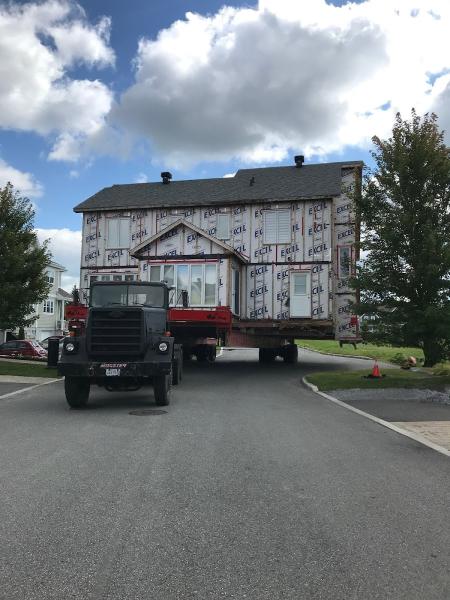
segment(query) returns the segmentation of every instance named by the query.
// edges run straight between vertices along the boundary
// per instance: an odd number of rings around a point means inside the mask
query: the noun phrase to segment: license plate
[[[122,369],[114,368],[106,368],[105,372],[106,376],[120,376],[121,370]]]

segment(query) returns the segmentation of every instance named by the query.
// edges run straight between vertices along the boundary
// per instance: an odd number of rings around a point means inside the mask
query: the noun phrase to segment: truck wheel
[[[214,362],[216,359],[217,352],[216,347],[217,346],[210,346],[207,351],[207,360],[210,362]]]
[[[66,376],[64,382],[66,400],[70,407],[77,409],[85,407],[88,401],[90,389],[90,384],[88,379],[83,377],[70,377]]]
[[[286,346],[283,348],[283,353],[282,355],[285,363],[290,364],[296,364],[298,361],[298,348],[295,344],[291,344]]]
[[[183,363],[182,357],[179,357],[173,361],[172,372],[172,385],[178,385],[181,381],[182,379]]]
[[[273,362],[275,359],[276,355],[276,351],[271,348],[260,348],[259,351],[259,362],[264,364]]]
[[[171,373],[162,375],[156,376],[153,383],[154,391],[155,402],[157,406],[166,406],[170,403],[170,398],[172,375],[172,371]]]

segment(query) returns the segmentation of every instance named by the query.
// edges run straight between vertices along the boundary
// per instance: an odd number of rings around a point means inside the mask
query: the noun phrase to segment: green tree
[[[30,201],[23,197],[22,198],[9,182],[5,187],[0,188],[0,329],[12,329],[25,326],[34,320],[33,313],[33,304],[40,302],[45,299],[48,293],[50,286],[46,279],[46,269],[51,259],[51,255],[48,249],[48,243],[39,244],[33,225],[35,214]]]
[[[361,248],[369,252],[359,269],[354,282],[361,291],[361,300],[356,312],[374,316],[372,340],[399,345],[421,346],[425,356],[425,366],[431,366],[450,356],[450,155],[434,114],[425,114],[422,118],[413,110],[409,122],[397,114],[391,137],[385,141],[374,136],[375,150],[372,154],[377,168],[365,174],[362,193],[356,201],[362,225]]]

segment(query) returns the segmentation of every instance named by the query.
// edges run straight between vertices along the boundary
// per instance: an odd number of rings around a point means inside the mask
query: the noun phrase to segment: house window
[[[291,242],[291,217],[289,209],[285,209],[281,210],[264,210],[264,244],[283,244]]]
[[[217,214],[216,232],[216,236],[218,239],[225,240],[230,239],[230,231],[231,227],[230,222],[230,214]]]
[[[46,274],[46,281],[51,284],[55,283],[54,282],[54,272],[50,271],[47,271]]]
[[[352,250],[351,246],[338,246],[338,277],[342,279],[350,278],[351,274],[351,250]]]
[[[169,295],[171,305],[182,305],[182,298],[181,291],[186,290],[189,295],[189,304],[192,306],[213,306],[217,304],[216,298],[217,292],[217,264],[188,264],[184,263],[180,264],[150,265],[150,282],[157,282],[163,281],[172,289]]]
[[[43,302],[43,313],[52,314],[54,313],[54,301],[52,300],[47,300]]]
[[[128,248],[129,246],[129,228],[130,222],[129,218],[109,218],[107,221],[107,249]]]

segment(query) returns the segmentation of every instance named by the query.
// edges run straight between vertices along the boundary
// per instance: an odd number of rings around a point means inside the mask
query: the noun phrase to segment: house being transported
[[[75,211],[83,214],[83,240],[81,260],[81,291],[86,301],[91,281],[165,281],[173,287],[172,305],[198,308],[229,307],[232,321],[225,342],[231,345],[270,348],[292,343],[295,338],[337,339],[344,341],[359,340],[357,319],[352,315],[348,304],[355,299],[355,291],[348,286],[357,258],[355,247],[359,233],[352,197],[361,182],[362,162],[356,161],[304,165],[302,157],[296,157],[294,166],[241,169],[232,177],[210,179],[174,181],[170,173],[162,173],[162,182],[115,185],[102,190],[75,207]]]

